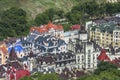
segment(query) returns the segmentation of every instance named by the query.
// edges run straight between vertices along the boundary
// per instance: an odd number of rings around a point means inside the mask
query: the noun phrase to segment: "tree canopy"
[[[100,74],[100,72],[105,71],[109,71],[115,69],[117,69],[117,66],[108,62],[100,62],[97,67],[97,69],[93,72],[96,74]]]
[[[120,11],[120,7],[119,9],[120,3],[120,2],[116,3],[99,3],[99,4],[94,0],[86,2],[83,3],[80,3],[72,8],[72,10],[66,14],[66,18],[73,24],[80,24],[80,23],[84,24],[84,22],[91,19],[103,17],[107,16],[111,16],[112,14],[119,13]]]
[[[34,74],[30,77],[25,77],[20,80],[60,80],[57,74],[55,73],[48,74],[50,73],[44,74],[38,72]]]
[[[27,20],[26,13],[23,9],[14,7],[13,7],[9,9],[2,12],[1,11],[0,20],[0,31],[1,29],[0,35],[0,39],[2,39],[8,37],[17,37],[22,36],[26,34],[29,28]]]
[[[44,12],[37,15],[34,21],[35,21],[36,25],[38,26],[42,24],[46,24],[50,21],[54,21],[54,20],[63,18],[64,16],[64,11],[59,9],[49,8],[51,9],[49,9]]]
[[[117,70],[117,66],[108,62],[100,62],[98,65],[98,67],[94,72],[93,74],[87,76],[77,79],[78,80],[119,80],[120,78],[120,73],[119,75],[120,71],[120,70]]]

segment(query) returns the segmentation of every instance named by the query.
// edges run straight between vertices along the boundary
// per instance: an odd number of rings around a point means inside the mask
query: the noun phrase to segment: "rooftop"
[[[105,50],[103,49],[102,48],[100,55],[98,56],[98,60],[101,61],[110,61],[110,59],[107,55]]]
[[[31,27],[30,32],[36,32],[41,33],[45,33],[52,29],[55,30],[63,30],[63,27],[60,25],[56,25],[50,22],[46,25],[42,25],[38,27],[34,26],[35,27]]]
[[[120,26],[115,22],[110,22],[106,23],[102,23],[98,25],[92,26],[91,30],[96,31],[94,30],[98,29],[102,32],[107,32],[112,34],[113,32],[113,30],[118,29],[116,30],[120,30]]]

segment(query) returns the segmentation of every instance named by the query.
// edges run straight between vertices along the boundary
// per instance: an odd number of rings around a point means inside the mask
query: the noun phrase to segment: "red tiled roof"
[[[38,29],[38,27],[34,26],[35,27],[31,27],[30,32],[32,32]]]
[[[63,27],[59,25],[56,25],[50,22],[47,24],[47,29],[51,30],[49,29],[59,30],[63,30]]]
[[[36,31],[40,33],[44,33],[49,31],[50,29],[59,30],[63,30],[63,27],[60,25],[56,25],[50,22],[46,25],[43,25],[38,27],[34,26],[35,27],[31,27],[30,32]]]
[[[79,25],[73,25],[72,27],[71,25],[71,30],[81,29],[80,28],[82,27]]]
[[[8,76],[10,73],[10,80],[15,79],[16,80],[20,80],[22,78],[26,76],[30,76],[30,72],[26,70],[21,69],[19,70],[15,70],[14,72],[10,70],[7,71]],[[14,75],[15,73],[16,75],[15,77]],[[15,78],[16,76],[16,79]]]
[[[26,70],[19,70],[17,71],[16,72],[16,77],[17,79],[15,80],[20,80],[22,78],[26,76],[30,76],[30,72]]]
[[[102,48],[100,55],[98,56],[98,60],[101,61],[110,61],[110,59],[107,55],[105,50],[103,49]]]
[[[42,26],[38,27],[31,27],[30,32],[32,32],[36,31],[40,33],[48,32],[47,28],[45,27],[47,26]]]
[[[43,33],[48,32],[48,28],[47,30],[46,26],[41,26],[43,27],[39,27],[38,30],[39,33]]]

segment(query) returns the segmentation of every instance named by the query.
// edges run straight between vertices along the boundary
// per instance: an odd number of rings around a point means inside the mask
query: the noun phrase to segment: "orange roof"
[[[100,55],[98,56],[98,60],[101,61],[110,61],[110,59],[107,55],[105,50],[103,49],[102,48]]]
[[[8,53],[6,46],[1,46],[0,49],[5,55]]]
[[[51,30],[49,29],[59,30],[63,30],[63,27],[60,25],[56,25],[50,22],[47,24],[47,29]]]
[[[44,25],[43,27],[40,27],[36,30],[40,33],[44,33],[49,31],[47,29]]]
[[[59,30],[63,30],[63,26],[59,25],[58,26]]]
[[[38,29],[38,27],[34,26],[35,27],[31,27],[30,32],[32,32]]]
[[[48,32],[50,29],[59,30],[63,30],[63,27],[60,25],[56,25],[50,22],[46,25],[43,25],[39,27],[33,26],[35,27],[31,27],[30,32],[37,31],[40,33]]]
[[[56,30],[63,30],[63,27],[60,25],[56,25],[50,22],[49,22],[47,26],[48,29],[51,29],[52,28]]]

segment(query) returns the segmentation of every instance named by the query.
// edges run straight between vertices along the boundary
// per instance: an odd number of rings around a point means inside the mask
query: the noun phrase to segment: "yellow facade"
[[[8,58],[8,52],[6,47],[5,44],[1,44],[3,45],[0,45],[0,57],[1,59],[0,64],[5,64],[5,63]]]
[[[114,47],[114,46],[120,46],[120,42],[115,43],[114,41],[114,37],[113,36],[115,35],[105,32],[101,32],[101,31],[96,29],[95,31],[90,31],[90,40],[94,41],[102,47],[107,47],[111,45]],[[116,44],[117,44],[118,45],[116,45]]]

